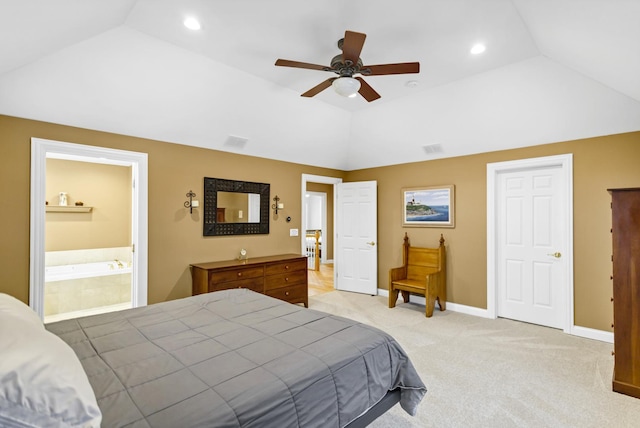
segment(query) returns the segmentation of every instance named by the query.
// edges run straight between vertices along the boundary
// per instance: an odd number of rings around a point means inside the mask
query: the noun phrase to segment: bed
[[[67,426],[140,427],[357,427],[366,425],[398,401],[404,410],[413,415],[427,390],[406,354],[391,336],[365,324],[288,303],[245,289],[232,289],[122,311],[47,324],[45,329],[28,316],[0,322],[0,337],[17,329],[6,328],[11,322],[24,327],[14,338],[33,345],[35,334],[48,336],[42,355],[55,353],[53,344],[70,349],[77,356],[69,369],[62,367],[74,359],[66,352],[64,360],[45,363],[52,376],[68,371],[78,377],[71,385],[34,387],[41,396],[25,400],[28,391],[16,395],[6,391],[5,379],[18,378],[26,385],[43,374],[44,369],[32,368],[33,374],[22,375],[18,369],[11,370],[12,356],[0,358],[0,376],[3,390],[0,395],[0,426],[7,422],[6,406],[22,407],[22,418],[38,417],[47,412],[52,420],[64,420]],[[64,399],[47,397],[44,390],[54,394],[72,394]],[[81,384],[83,379],[90,384],[90,391]],[[44,400],[44,404],[36,405],[38,399]],[[25,335],[26,327],[34,331]],[[4,313],[0,302],[0,317]]]

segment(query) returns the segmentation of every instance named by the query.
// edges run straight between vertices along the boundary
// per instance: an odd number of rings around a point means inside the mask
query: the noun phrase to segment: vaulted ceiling
[[[319,2],[291,0],[0,0],[0,114],[34,119],[274,159],[347,170],[404,163],[640,130],[640,0],[324,0]],[[326,65],[340,52],[336,44],[347,29],[368,34],[360,57],[367,64],[420,61],[420,74],[363,77],[383,97],[373,102],[341,97],[330,88],[309,99],[299,95],[332,75],[328,72],[273,66],[277,58]],[[196,17],[202,25],[199,31],[188,30],[183,24],[185,17]],[[472,55],[469,49],[478,42],[487,46],[484,54]]]

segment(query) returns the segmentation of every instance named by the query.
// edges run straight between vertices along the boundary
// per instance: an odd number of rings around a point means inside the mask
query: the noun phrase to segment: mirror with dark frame
[[[204,211],[203,236],[217,236],[263,234],[269,234],[269,213],[270,185],[265,183],[259,183],[204,177]]]

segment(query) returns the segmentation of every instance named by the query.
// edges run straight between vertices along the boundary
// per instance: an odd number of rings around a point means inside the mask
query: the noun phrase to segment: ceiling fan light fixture
[[[201,25],[199,21],[194,17],[187,17],[183,22],[184,26],[189,29],[195,31],[196,31],[201,29]]]
[[[360,89],[361,85],[360,81],[354,78],[350,77],[341,77],[336,79],[331,83],[336,93],[342,96],[347,97],[355,97]]]

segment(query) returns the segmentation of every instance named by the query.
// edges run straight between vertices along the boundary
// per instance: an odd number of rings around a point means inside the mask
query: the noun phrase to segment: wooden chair
[[[405,233],[403,248],[403,266],[390,269],[389,274],[389,308],[395,307],[399,292],[401,292],[405,303],[409,302],[409,293],[424,295],[426,300],[426,317],[431,317],[437,300],[441,311],[446,310],[446,256],[444,244],[445,241],[441,233],[439,248],[423,248],[410,246],[408,235]]]

